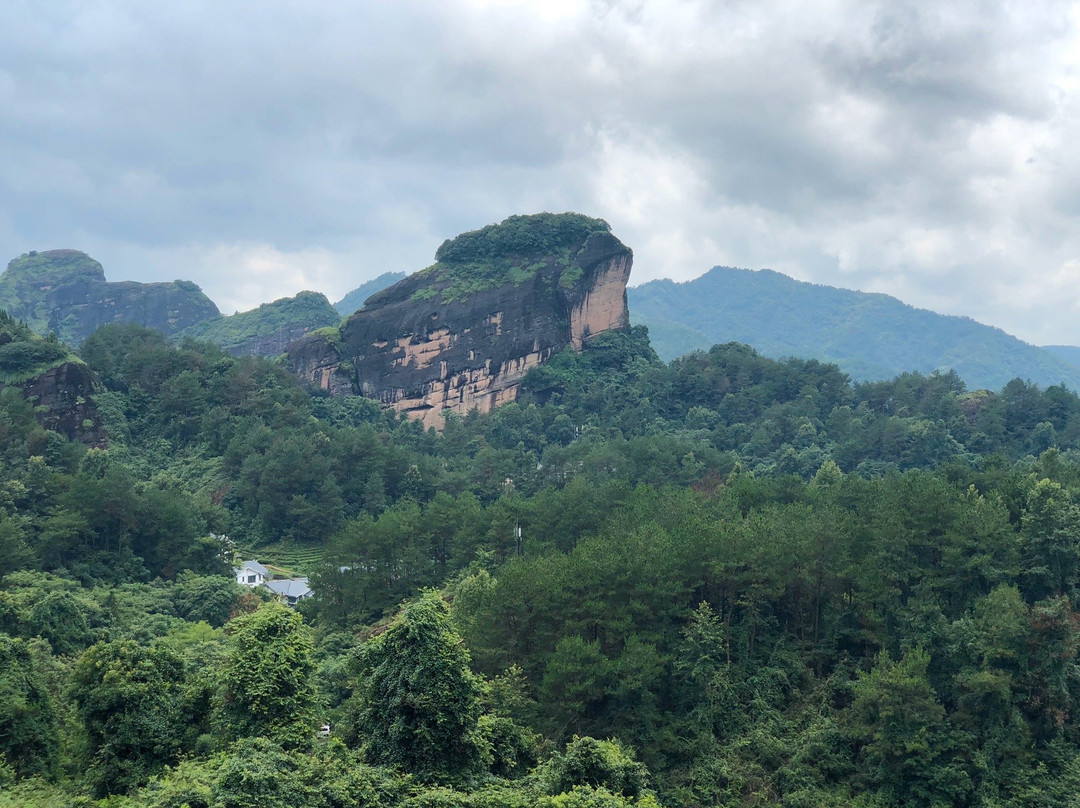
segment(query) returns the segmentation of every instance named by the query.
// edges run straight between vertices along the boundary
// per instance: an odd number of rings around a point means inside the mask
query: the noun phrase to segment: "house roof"
[[[266,567],[265,567],[255,560],[250,560],[248,561],[244,561],[240,567],[236,568],[237,572],[248,571],[259,573],[265,577],[269,577],[270,574]]]
[[[311,590],[308,583],[308,578],[304,577],[302,578],[267,580],[263,585],[279,596],[287,598],[293,598],[297,599],[305,597],[311,594]]]

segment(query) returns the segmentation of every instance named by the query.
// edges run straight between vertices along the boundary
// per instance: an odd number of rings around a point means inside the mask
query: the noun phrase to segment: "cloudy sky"
[[[0,5],[0,257],[59,247],[79,247],[102,261],[111,280],[194,279],[227,314],[309,287],[336,298],[378,273],[423,268],[443,239],[517,213],[574,210],[606,218],[636,254],[632,284],[660,277],[688,280],[715,265],[773,268],[804,280],[890,294],[940,312],[969,315],[1037,343],[1080,343],[1080,2],[806,0],[627,0],[360,0],[5,0]]]

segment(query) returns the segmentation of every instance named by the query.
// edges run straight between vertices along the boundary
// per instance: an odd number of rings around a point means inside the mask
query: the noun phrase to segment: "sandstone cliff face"
[[[193,282],[181,281],[163,283],[107,282],[101,265],[85,254],[75,250],[54,250],[38,253],[30,253],[10,262],[0,279],[0,306],[41,333],[51,330],[67,344],[79,344],[101,325],[113,322],[134,323],[159,330],[170,335],[205,319],[220,316],[217,308]]]
[[[440,247],[440,262],[368,299],[365,308],[353,314],[336,334],[314,333],[294,344],[288,351],[289,364],[307,382],[334,395],[361,394],[421,420],[426,426],[442,427],[444,408],[463,415],[475,407],[480,413],[516,399],[524,374],[567,345],[579,350],[596,334],[629,326],[625,289],[632,263],[632,252],[608,231],[605,222],[577,217],[587,224],[571,229],[561,217],[543,213],[540,217],[516,217],[480,232],[488,237],[466,260],[454,257],[455,240]],[[533,239],[533,229],[553,223],[555,236]],[[545,253],[515,249],[516,245],[538,243],[551,247]],[[509,239],[499,229],[510,223],[517,228]],[[471,258],[480,252],[484,261]]]

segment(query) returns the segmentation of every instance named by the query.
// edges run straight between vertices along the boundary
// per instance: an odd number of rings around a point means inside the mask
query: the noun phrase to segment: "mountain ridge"
[[[348,293],[340,300],[333,304],[338,313],[345,317],[364,307],[366,300],[370,297],[407,277],[408,273],[404,272],[386,272],[362,284]]]
[[[869,381],[891,378],[908,371],[929,372],[955,370],[971,388],[999,389],[1015,377],[1027,378],[1045,387],[1061,383],[1080,390],[1080,368],[997,327],[986,325],[964,316],[945,315],[912,306],[889,295],[856,291],[800,281],[775,271],[716,267],[697,279],[679,283],[666,278],[627,289],[633,323],[648,325],[655,349],[665,361],[692,350],[706,349],[714,343],[745,342],[769,357],[793,356],[835,363],[856,380]]]
[[[107,281],[102,265],[85,253],[69,248],[41,252],[31,251],[12,260],[0,277],[0,307],[41,335],[54,332],[61,341],[71,345],[78,345],[100,326],[112,322],[130,322],[154,328],[170,336],[202,320],[221,316],[218,308],[194,282],[182,280],[166,282]]]
[[[234,356],[248,355],[275,356],[283,353],[289,344],[313,330],[338,324],[341,318],[323,293],[305,290],[294,295],[263,304],[252,310],[221,317],[204,320],[185,329],[176,336],[181,339],[187,337],[209,340]]]

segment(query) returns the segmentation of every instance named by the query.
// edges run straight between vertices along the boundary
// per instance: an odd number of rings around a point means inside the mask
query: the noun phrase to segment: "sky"
[[[443,239],[519,213],[572,210],[604,218],[635,253],[632,285],[662,277],[688,281],[717,265],[773,269],[812,282],[892,294],[913,305],[972,317],[1039,344],[1080,342],[1080,2],[876,0],[662,0],[392,0],[5,0],[0,5],[0,258],[60,247],[83,249],[103,263],[109,280],[194,280],[226,314],[311,288],[334,300],[379,273],[422,269]]]

